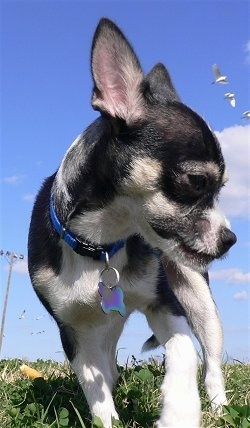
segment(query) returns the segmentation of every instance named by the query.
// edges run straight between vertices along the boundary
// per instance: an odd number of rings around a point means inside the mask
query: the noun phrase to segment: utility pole
[[[2,344],[4,332],[4,328],[6,315],[7,306],[11,280],[11,277],[13,265],[17,260],[23,260],[25,256],[21,255],[17,255],[16,253],[7,251],[7,252],[2,251],[4,250],[0,250],[0,255],[6,257],[9,264],[9,269],[7,282],[5,296],[3,309],[1,325],[0,336],[0,354],[1,352]]]

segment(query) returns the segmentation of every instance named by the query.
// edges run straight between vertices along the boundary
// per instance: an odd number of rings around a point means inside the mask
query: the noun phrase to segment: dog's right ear
[[[148,94],[153,102],[155,101],[160,103],[165,104],[169,102],[181,102],[181,101],[175,89],[170,76],[167,70],[163,64],[157,63],[153,68],[147,75],[145,79],[146,88],[148,88]]]
[[[110,115],[115,118],[122,118],[128,123],[133,122],[143,116],[143,98],[141,90],[141,83],[143,79],[143,73],[138,60],[130,44],[117,26],[110,20],[103,18],[99,23],[93,39],[91,60],[92,74],[95,86],[94,87],[92,101],[93,108]]]

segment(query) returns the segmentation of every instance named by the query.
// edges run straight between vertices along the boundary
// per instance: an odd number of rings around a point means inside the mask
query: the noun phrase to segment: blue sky
[[[132,43],[146,74],[159,60],[168,67],[181,99],[205,118],[217,133],[228,165],[230,178],[221,198],[221,206],[231,221],[232,228],[239,238],[226,259],[211,265],[211,287],[222,318],[225,336],[225,358],[236,358],[242,361],[250,360],[249,334],[250,330],[249,286],[250,282],[250,198],[249,194],[250,182],[249,172],[250,162],[250,121],[241,118],[243,111],[250,109],[249,85],[250,61],[249,3],[245,1],[109,1],[11,1],[1,0],[1,173],[0,180],[1,210],[0,249],[12,251],[25,256],[24,262],[15,262],[11,282],[2,352],[2,357],[23,357],[33,360],[40,358],[64,359],[56,327],[35,296],[28,277],[26,264],[28,227],[34,198],[44,178],[54,172],[61,160],[65,151],[75,138],[98,114],[91,109],[90,101],[92,86],[89,61],[92,36],[99,19],[104,16],[111,18],[119,25]],[[139,351],[150,332],[142,316],[137,313],[128,323],[119,344],[119,359],[124,361],[133,354],[138,358],[143,358]],[[225,86],[213,85],[212,66],[215,62],[228,77],[230,83]],[[5,257],[0,258],[1,285],[1,306],[2,310],[9,265]],[[235,93],[237,106],[233,109],[223,95],[229,91]],[[22,310],[26,310],[25,318],[19,319]],[[154,354],[161,355],[161,349]]]

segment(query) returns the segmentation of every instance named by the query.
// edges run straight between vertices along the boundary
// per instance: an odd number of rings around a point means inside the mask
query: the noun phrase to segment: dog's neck
[[[81,239],[69,229],[64,226],[59,219],[55,210],[53,198],[53,194],[51,194],[50,201],[50,218],[52,225],[54,229],[62,240],[76,253],[82,256],[86,256],[98,260],[102,260],[106,261],[118,252],[125,244],[125,240],[120,240],[110,244],[106,245],[100,245]]]
[[[129,195],[117,196],[115,184],[123,166],[120,160],[117,165],[117,158],[112,151],[109,144],[112,140],[107,122],[104,118],[99,118],[82,134],[76,139],[68,150],[55,176],[51,191],[53,195],[55,210],[57,215],[64,227],[72,231],[79,239],[100,245],[104,245],[127,239],[131,235],[138,233],[138,218],[140,211],[139,205]]]
[[[123,247],[127,238],[132,235],[138,233],[136,218],[138,216],[135,202],[128,197],[115,197],[113,201],[109,203],[104,207],[92,210],[82,208],[75,215],[73,210],[69,210],[70,202],[69,194],[65,195],[62,188],[58,192],[54,203],[54,196],[52,191],[50,199],[50,218],[54,229],[60,237],[63,240],[77,253],[83,256],[88,256],[96,259],[105,260],[105,252],[111,257]],[[60,216],[61,206],[68,210],[67,220],[61,221]]]
[[[87,239],[92,242],[96,242],[98,244],[109,244],[120,240],[124,240],[134,234],[138,233],[137,225],[138,223],[136,220],[138,216],[137,210],[134,202],[129,197],[117,197],[105,207],[95,210],[83,212],[72,218],[69,223],[70,229],[78,236]]]

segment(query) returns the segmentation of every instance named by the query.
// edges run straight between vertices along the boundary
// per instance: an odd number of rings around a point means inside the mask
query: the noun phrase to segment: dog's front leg
[[[202,348],[204,359],[204,380],[207,392],[213,409],[220,413],[223,405],[227,401],[225,393],[224,382],[221,369],[221,365],[223,346],[223,335],[221,323],[218,312],[210,291],[207,278],[199,273],[189,268],[171,263],[165,259],[164,267],[169,280],[169,284],[185,310],[192,329]]]
[[[155,309],[146,313],[147,320],[157,339],[165,348],[166,354],[166,372],[161,389],[163,406],[160,419],[157,424],[157,428],[198,428],[200,425],[200,402],[197,384],[197,357],[195,349],[190,336],[190,329],[185,317],[173,315],[162,310]]]
[[[105,330],[90,328],[88,332],[78,330],[77,335],[77,348],[75,357],[71,362],[72,367],[75,372],[86,397],[92,416],[98,416],[101,420],[105,428],[112,428],[112,419],[120,419],[115,408],[112,395],[112,389],[117,378],[117,373],[115,369],[115,361],[110,361],[114,353],[113,351],[114,347],[110,342],[111,338],[105,335]]]

